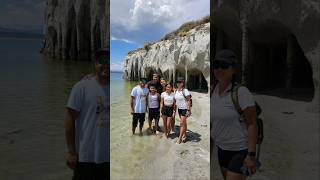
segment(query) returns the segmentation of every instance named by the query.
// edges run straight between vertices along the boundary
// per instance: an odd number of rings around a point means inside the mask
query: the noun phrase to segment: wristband
[[[247,155],[251,157],[255,157],[256,156],[256,152],[248,152]]]

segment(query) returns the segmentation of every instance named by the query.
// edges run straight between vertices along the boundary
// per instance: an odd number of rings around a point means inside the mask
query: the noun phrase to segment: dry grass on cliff
[[[129,56],[133,54],[138,51],[143,50],[149,51],[151,47],[151,45],[155,44],[157,42],[146,42],[144,45],[144,47],[140,48],[130,51],[127,53]]]

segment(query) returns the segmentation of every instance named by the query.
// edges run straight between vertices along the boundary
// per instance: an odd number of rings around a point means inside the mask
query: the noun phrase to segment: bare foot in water
[[[180,139],[178,139],[176,143],[177,144],[181,144],[182,140]]]

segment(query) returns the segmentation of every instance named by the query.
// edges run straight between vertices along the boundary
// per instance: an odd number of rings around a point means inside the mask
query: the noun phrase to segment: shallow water
[[[35,180],[39,179],[54,179],[58,180],[71,178],[72,172],[65,166],[65,160],[66,150],[64,136],[64,126],[65,106],[68,95],[74,83],[93,70],[91,63],[54,60],[43,57],[39,52],[41,45],[41,40],[5,39],[0,39],[0,52],[1,56],[0,63],[0,155],[1,159],[0,164],[0,179],[31,179]]]

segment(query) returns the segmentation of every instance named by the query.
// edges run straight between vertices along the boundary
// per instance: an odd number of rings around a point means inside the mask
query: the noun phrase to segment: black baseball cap
[[[223,50],[218,51],[214,59],[213,63],[224,63],[229,64],[233,66],[237,65],[236,64],[236,60],[237,58],[235,53],[231,50],[227,49],[223,49]]]
[[[178,77],[177,80],[177,82],[184,82],[185,81],[184,77]]]
[[[98,49],[95,53],[95,61],[96,63],[105,64],[109,64],[110,60],[110,51],[107,49]]]

